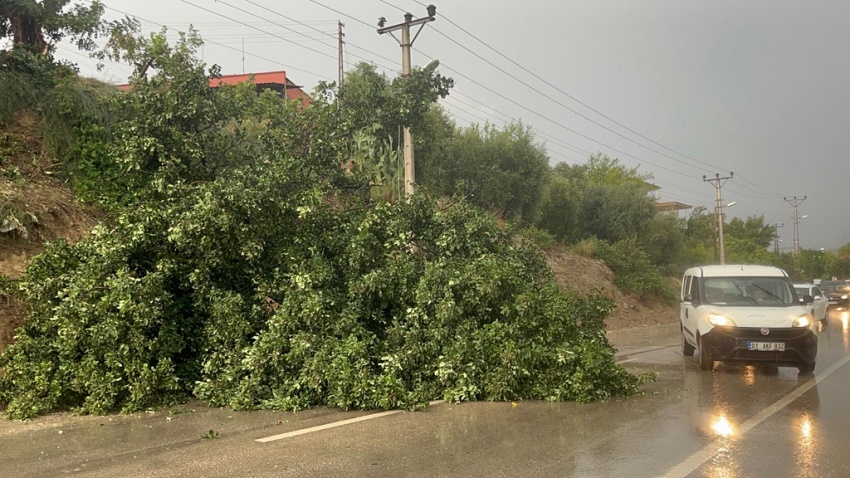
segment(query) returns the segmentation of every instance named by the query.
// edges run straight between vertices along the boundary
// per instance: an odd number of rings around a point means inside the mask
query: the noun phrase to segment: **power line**
[[[308,46],[297,43],[273,33],[267,31],[260,28],[232,18],[217,12],[195,4],[186,0],[178,0],[181,2],[212,14],[240,24],[271,36],[279,38],[285,41],[296,45],[316,53],[330,58],[336,61],[336,57]],[[247,14],[254,16],[256,16],[245,10],[230,4],[221,0],[216,0],[216,3],[220,3]],[[323,44],[327,46],[331,45]]]
[[[509,98],[503,94],[496,91],[445,64],[441,64],[442,67],[464,78],[507,101],[563,129],[621,154],[643,162],[669,172],[690,178],[692,178],[692,176],[654,163],[642,158],[632,155],[593,138],[561,124],[556,121],[537,112],[520,103]],[[431,56],[426,53],[416,49],[416,51],[427,56]]]
[[[315,73],[307,70],[295,67],[282,63],[278,60],[271,59],[260,55],[246,52],[245,55],[249,56],[269,62],[273,64],[282,66],[289,70],[299,71],[303,73],[309,74],[319,78],[331,81],[328,77],[322,74]],[[144,22],[162,27],[172,31],[180,32],[180,30],[158,23],[105,5],[105,8],[114,12],[130,17],[134,17]],[[216,45],[237,52],[242,53],[242,50],[238,48],[232,47],[222,43],[209,40],[204,40],[204,42]]]
[[[572,100],[615,124],[640,137],[670,151],[692,160],[709,167],[716,168],[717,166],[702,161],[679,152],[660,143],[636,131],[608,116],[568,93],[509,57],[476,36],[441,13],[441,17],[449,23],[453,25],[492,51],[524,71]],[[426,5],[417,0],[412,0],[421,5]]]
[[[514,75],[493,63],[441,31],[436,26],[433,30],[450,41],[483,61],[494,68],[543,97],[552,102],[586,120],[636,145],[688,167],[696,169],[700,171],[704,170],[689,163],[644,145],[579,112],[538,89]]]
[[[687,177],[691,176],[654,163],[642,158],[627,153],[565,126],[524,106],[497,92],[492,89],[454,69],[447,65],[443,64],[443,67],[468,80],[507,101],[537,116],[579,136],[594,142],[619,153],[663,170]],[[511,77],[567,109],[631,142],[663,156],[667,157],[681,164],[697,169],[700,169],[694,166],[645,146],[617,132],[612,130],[560,103],[512,75],[508,74]],[[605,117],[628,130],[664,148],[688,158],[701,164],[709,164],[680,153],[638,133],[611,119],[571,96],[532,72],[526,69],[512,60],[505,56],[505,58],[546,83],[580,104]],[[371,28],[371,25],[357,18],[323,4],[315,0],[309,0],[312,2]],[[435,28],[436,31],[455,43],[494,67],[502,71],[500,68],[464,46]],[[406,11],[384,0],[379,1],[402,11]],[[416,51],[426,56],[432,56],[417,49]],[[455,23],[447,19],[451,23],[459,28],[464,29]],[[424,3],[417,1],[419,4],[428,7]],[[480,39],[470,34],[477,40],[482,43]],[[440,18],[446,18],[442,14]],[[488,44],[487,47],[493,49]],[[540,130],[535,130],[540,134]],[[496,52],[503,56],[500,52]]]
[[[315,31],[324,34],[334,40],[337,39],[335,35],[323,31],[301,22],[298,20],[285,15],[257,3],[251,0],[245,0],[246,2],[256,6],[263,10],[278,16],[302,25]],[[369,53],[379,58],[395,63],[396,60],[393,60],[371,51],[348,41],[347,40],[346,44],[358,49]],[[352,56],[368,61],[369,59],[363,57],[355,54],[349,54]],[[394,68],[387,68],[393,72]],[[279,24],[278,24],[276,25],[286,28]],[[382,65],[385,69],[387,67]]]
[[[628,131],[667,150],[696,162],[714,168],[718,166],[700,160],[678,151],[650,138],[612,118],[582,101],[515,61],[449,18],[441,13],[441,18],[462,31],[492,51],[532,76],[579,104],[605,118]],[[765,188],[751,181],[744,177],[740,178],[752,186],[754,186],[778,197],[782,196],[779,193]],[[426,4],[418,0],[412,0],[418,4],[426,7]],[[381,0],[384,4],[388,2]]]
[[[308,0],[322,7],[329,10],[341,15],[354,21],[363,24],[371,29],[375,27],[362,20],[342,12],[338,10],[321,3],[315,0]]]
[[[528,125],[533,132],[564,148],[581,155],[589,156],[593,153],[582,149],[575,145],[566,142],[556,137],[537,129],[530,125]],[[488,112],[476,107],[457,98],[458,97],[449,96],[448,98],[474,109],[486,115],[491,115]],[[519,123],[516,119],[499,112],[492,112],[493,116],[497,114],[506,119],[501,119],[506,123]],[[486,107],[484,104],[472,98],[465,95],[466,98],[474,102]]]

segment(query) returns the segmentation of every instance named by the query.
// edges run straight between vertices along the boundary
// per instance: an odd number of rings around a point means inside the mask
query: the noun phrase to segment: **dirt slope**
[[[95,208],[78,203],[68,187],[56,179],[53,162],[46,153],[40,138],[36,118],[30,114],[22,114],[7,124],[0,123],[0,279],[16,280],[22,276],[29,261],[43,250],[43,242],[64,238],[73,243],[87,236],[103,215]],[[24,311],[7,296],[0,294],[0,351],[4,350],[11,339],[14,328],[20,323]]]
[[[640,302],[634,295],[623,293],[613,284],[614,274],[605,264],[598,260],[585,257],[561,248],[556,248],[546,252],[544,256],[552,269],[560,286],[566,291],[573,291],[586,295],[596,289],[613,299],[617,307],[608,319],[606,324],[609,331],[637,327],[646,327],[674,323],[676,319],[676,312],[674,308],[664,304],[648,304]]]

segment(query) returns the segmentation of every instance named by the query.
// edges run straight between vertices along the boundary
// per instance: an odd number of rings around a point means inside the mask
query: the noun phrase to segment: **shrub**
[[[242,409],[261,408],[299,409],[322,404],[347,408],[417,408],[438,397],[454,401],[535,399],[588,401],[636,393],[639,380],[615,364],[613,348],[606,341],[603,322],[613,305],[608,298],[563,296],[538,253],[516,243],[487,216],[463,202],[442,213],[429,199],[419,196],[413,202],[342,211],[316,199],[302,170],[295,161],[235,175],[186,190],[170,207],[144,207],[120,216],[114,229],[99,228],[91,238],[75,245],[54,242],[32,265],[20,287],[32,309],[15,342],[0,359],[0,401],[12,418],[28,418],[61,406],[99,414],[114,409],[129,411],[168,404],[192,395],[215,404]]]
[[[595,240],[595,256],[602,260],[614,273],[615,277],[614,282],[619,288],[634,293],[643,299],[654,297],[670,302],[674,300],[675,293],[670,285],[666,283],[656,267],[652,265],[647,255],[640,247],[635,239],[631,238],[611,244],[605,241]]]

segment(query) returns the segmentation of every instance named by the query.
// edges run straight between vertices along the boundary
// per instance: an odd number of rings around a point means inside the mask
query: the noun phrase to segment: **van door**
[[[682,299],[680,318],[681,316],[685,335],[689,338],[692,343],[696,343],[696,335],[697,329],[695,307],[700,304],[699,283],[699,278],[695,276],[690,276],[688,282],[688,289],[686,289]]]

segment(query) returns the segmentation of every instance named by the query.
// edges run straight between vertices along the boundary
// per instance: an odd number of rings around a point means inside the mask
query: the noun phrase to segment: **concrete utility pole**
[[[774,233],[773,237],[774,243],[774,253],[779,254],[780,250],[780,240],[778,232],[778,228],[783,227],[784,227],[784,223],[780,224],[774,224]]]
[[[380,17],[378,33],[383,34],[388,33],[399,42],[402,49],[402,77],[408,77],[411,73],[411,56],[410,51],[412,46],[425,24],[435,20],[436,9],[435,5],[428,5],[427,10],[427,16],[422,18],[414,19],[412,13],[405,13],[405,22],[385,28],[386,18]],[[403,132],[404,140],[404,185],[405,195],[409,197],[413,194],[413,186],[415,179],[414,154],[412,136],[408,126],[404,126]],[[410,27],[420,25],[420,27],[413,39],[410,38]],[[401,29],[401,41],[391,33]]]
[[[784,200],[789,203],[793,206],[793,254],[796,255],[799,251],[799,224],[801,219],[798,213],[798,208],[800,204],[806,200],[807,196],[803,196],[802,198],[798,198],[795,196],[790,199],[785,196]]]
[[[338,20],[338,59],[339,79],[338,86],[342,84],[344,77],[344,37],[345,35],[343,31],[345,24]]]
[[[734,173],[730,172],[730,177],[721,177],[718,172],[714,178],[708,179],[704,174],[703,177],[704,182],[712,182],[716,190],[716,202],[715,213],[717,226],[719,247],[719,259],[720,265],[725,265],[725,253],[723,229],[722,194],[721,189],[727,180],[733,179]]]

